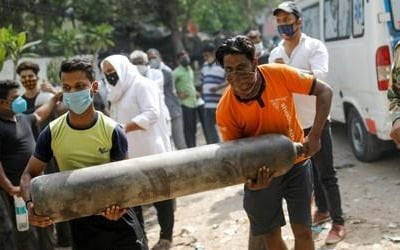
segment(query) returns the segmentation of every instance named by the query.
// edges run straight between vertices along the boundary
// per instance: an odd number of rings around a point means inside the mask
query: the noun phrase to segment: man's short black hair
[[[214,53],[216,49],[215,45],[213,43],[209,42],[207,43],[205,43],[202,48],[202,53],[209,52]]]
[[[19,84],[15,81],[11,80],[0,80],[0,99],[7,99],[8,95],[9,95],[9,91],[13,89],[17,89],[19,88]]]
[[[181,52],[177,53],[177,58],[181,58],[180,57],[185,55],[188,53],[185,51],[179,51]]]
[[[64,60],[61,65],[60,72],[60,79],[62,73],[69,73],[77,71],[80,71],[85,73],[87,77],[91,82],[95,80],[95,73],[93,65],[93,61],[88,57],[80,56]]]
[[[31,61],[24,61],[17,66],[16,71],[18,75],[20,75],[22,71],[27,70],[31,70],[37,75],[40,69],[38,64],[35,63]]]
[[[223,67],[224,67],[223,60],[224,60],[224,56],[231,54],[242,54],[246,56],[250,61],[253,61],[255,57],[255,48],[252,42],[246,36],[240,35],[232,38],[230,38],[224,41],[218,48],[216,52],[216,59],[219,64]]]

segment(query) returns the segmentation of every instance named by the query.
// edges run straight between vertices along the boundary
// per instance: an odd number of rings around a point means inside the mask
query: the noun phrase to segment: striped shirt
[[[224,90],[225,89],[221,89],[215,92],[211,91],[211,89],[220,86],[225,83],[225,73],[224,69],[215,62],[211,63],[205,63],[202,68],[201,73],[201,80],[202,92],[203,98],[205,102],[205,108],[216,108],[220,98]]]

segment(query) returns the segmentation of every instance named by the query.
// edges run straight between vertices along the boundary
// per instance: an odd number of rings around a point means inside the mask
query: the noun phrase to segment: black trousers
[[[122,218],[116,221],[109,220],[101,216],[95,215],[72,220],[70,222],[73,241],[73,250],[141,250],[140,246],[136,241],[137,238],[134,229],[125,222]],[[127,213],[124,217],[130,220]]]
[[[4,190],[0,188],[0,208],[0,247],[4,244],[4,248],[0,248],[0,249],[35,250],[50,250],[54,249],[55,241],[53,230],[53,226],[51,226],[44,228],[37,227],[30,225],[28,231],[21,232],[17,231],[16,227],[15,210],[13,197],[12,197]]]
[[[344,225],[343,214],[341,204],[341,197],[339,189],[337,177],[333,162],[332,143],[330,123],[328,120],[325,124],[321,138],[321,150],[311,158],[313,167],[314,177],[314,188],[316,205],[319,212],[329,212],[334,224]],[[306,136],[309,133],[310,129],[306,129],[305,132]]]
[[[185,140],[188,148],[197,146],[196,145],[196,125],[197,121],[196,114],[196,108],[190,108],[182,105],[183,124]]]
[[[172,241],[173,234],[174,220],[174,215],[173,200],[171,199],[172,200],[168,200],[157,202],[153,204],[155,207],[157,212],[157,216],[160,227],[160,239],[166,239]],[[142,207],[139,206],[134,208],[135,212],[142,227],[143,231],[145,231],[144,228],[144,222],[142,210]]]

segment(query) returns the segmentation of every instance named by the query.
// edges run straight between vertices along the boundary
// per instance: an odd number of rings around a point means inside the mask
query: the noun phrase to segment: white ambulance
[[[327,82],[334,88],[334,95],[331,114],[332,120],[347,124],[348,136],[355,155],[360,161],[371,161],[379,159],[384,151],[391,147],[389,133],[391,126],[391,121],[388,109],[387,90],[389,86],[389,82],[393,50],[394,46],[400,38],[400,0],[297,0],[297,4],[302,11],[303,24],[303,32],[325,42],[329,52],[329,71]]]

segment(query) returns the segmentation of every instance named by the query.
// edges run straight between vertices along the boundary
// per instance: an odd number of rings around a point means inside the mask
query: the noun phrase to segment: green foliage
[[[79,42],[84,40],[84,35],[81,33],[76,29],[67,29],[57,28],[59,29],[55,29],[49,39],[48,44],[49,48],[55,53],[62,53],[63,57],[69,58],[77,54],[79,54]]]
[[[93,27],[88,27],[85,33],[85,43],[88,47],[88,50],[92,53],[96,55],[100,52],[105,51],[109,48],[115,46],[115,44],[111,38],[114,29],[112,26],[103,23],[103,24],[98,25]]]
[[[47,66],[47,78],[52,84],[59,85],[60,83],[60,79],[59,75],[61,64],[64,59],[64,58],[59,57],[55,57],[53,58],[52,58]]]
[[[266,7],[275,6],[279,3],[279,0],[222,0],[224,1],[206,0],[197,1],[193,0],[179,0],[180,5],[185,9],[189,9],[188,4],[192,4],[194,2],[195,6],[192,6],[192,12],[190,16],[191,20],[200,27],[200,30],[207,32],[213,32],[221,30],[227,32],[234,33],[241,32],[244,30],[255,26],[255,20],[256,16],[262,15]],[[180,18],[181,22],[185,20]]]
[[[273,8],[282,0],[167,0],[40,0],[32,1],[15,1],[14,7],[19,11],[9,12],[14,10],[9,8],[5,5],[0,5],[0,14],[3,25],[12,25],[18,30],[26,30],[26,35],[20,34],[15,44],[22,44],[28,33],[31,40],[43,40],[46,46],[34,47],[35,51],[47,56],[52,55],[62,55],[68,57],[78,54],[97,54],[110,48],[117,47],[122,50],[130,50],[136,46],[142,32],[148,32],[142,27],[167,27],[175,35],[170,37],[173,44],[179,43],[181,30],[185,33],[187,21],[190,21],[199,27],[200,31],[211,33],[222,31],[226,33],[242,33],[247,29],[256,27],[255,19],[262,14],[266,7]],[[0,44],[0,62],[10,55],[4,56],[5,47]]]
[[[0,70],[1,72],[2,68],[7,56],[7,52],[4,46],[0,43]]]
[[[38,55],[26,51],[30,49],[42,42],[40,40],[36,41],[28,42],[27,44],[27,37],[26,32],[18,32],[20,33],[15,32],[11,26],[4,28],[0,28],[0,66],[2,66],[4,62],[8,57],[12,59],[14,66],[14,70],[17,65],[20,58],[25,57],[34,57]],[[14,80],[16,77],[14,72],[14,74]],[[3,56],[3,62],[1,59]]]

